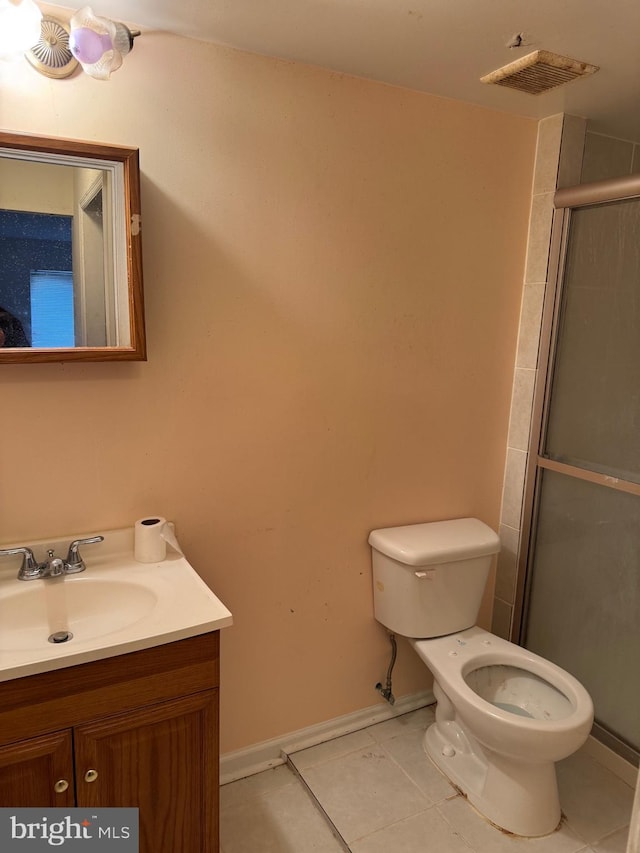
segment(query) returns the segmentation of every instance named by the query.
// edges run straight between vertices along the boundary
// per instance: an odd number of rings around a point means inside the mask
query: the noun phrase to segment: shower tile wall
[[[640,144],[611,137],[588,132],[585,138],[584,156],[582,168],[581,183],[584,183],[635,174],[640,172]]]
[[[500,527],[502,547],[498,560],[494,601],[492,631],[502,637],[510,638],[515,598],[525,472],[527,460],[534,388],[537,377],[538,351],[550,245],[554,189],[594,181],[640,173],[640,144],[586,131],[586,121],[579,117],[559,114],[545,119],[539,123],[526,265],[512,397]]]
[[[500,530],[502,549],[498,559],[493,615],[492,632],[507,639],[510,635],[516,591],[516,577],[525,473],[527,463],[533,395],[537,375],[539,342],[544,298],[547,282],[554,193],[557,188],[571,186],[580,182],[586,124],[583,118],[560,114],[544,119],[539,123],[526,263],[513,389],[504,480]]]

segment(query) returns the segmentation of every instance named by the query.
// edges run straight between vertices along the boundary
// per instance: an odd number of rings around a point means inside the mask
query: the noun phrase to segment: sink
[[[134,625],[148,615],[158,603],[157,593],[141,584],[115,579],[96,579],[86,573],[52,579],[22,582],[20,586],[0,598],[0,652],[36,649],[48,642],[48,637],[55,632],[71,631],[75,642],[103,637]]]
[[[158,563],[140,563],[134,560],[134,529],[103,532],[104,542],[85,553],[86,570],[81,573],[52,578],[23,581],[17,580],[18,559],[4,559],[0,565],[0,682],[147,648],[217,630],[232,624],[232,614],[209,588],[181,553],[168,548],[166,559]],[[42,559],[50,548],[62,554],[73,536],[62,539],[31,542],[36,558]],[[58,634],[62,642],[49,642],[51,634]]]

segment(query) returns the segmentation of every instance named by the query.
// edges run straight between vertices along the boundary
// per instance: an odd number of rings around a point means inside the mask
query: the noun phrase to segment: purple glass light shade
[[[82,64],[93,64],[99,61],[103,54],[113,49],[113,45],[111,36],[105,33],[99,33],[86,27],[82,27],[71,32],[69,40],[69,47],[74,57]]]
[[[107,80],[112,72],[116,70],[122,65],[123,57],[131,50],[133,43],[133,34],[124,24],[96,16],[90,7],[84,7],[71,18],[69,43],[72,54],[81,64],[84,71],[89,75],[97,79]]]

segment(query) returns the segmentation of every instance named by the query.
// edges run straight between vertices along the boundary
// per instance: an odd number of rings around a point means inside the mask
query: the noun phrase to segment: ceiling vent
[[[599,70],[598,66],[575,60],[543,50],[538,50],[523,57],[481,78],[481,82],[500,85],[531,94],[540,94],[578,78],[592,74]]]

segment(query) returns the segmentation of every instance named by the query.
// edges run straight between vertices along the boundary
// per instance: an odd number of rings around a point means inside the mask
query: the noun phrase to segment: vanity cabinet
[[[5,807],[19,806],[26,807],[70,807],[75,806],[73,780],[74,775],[73,758],[73,744],[71,731],[67,730],[10,744],[0,748],[0,806]],[[56,784],[60,790],[56,792]]]
[[[216,853],[218,849],[218,728],[219,632],[213,633],[107,659],[0,683],[0,806],[135,807],[139,809],[140,853]]]

